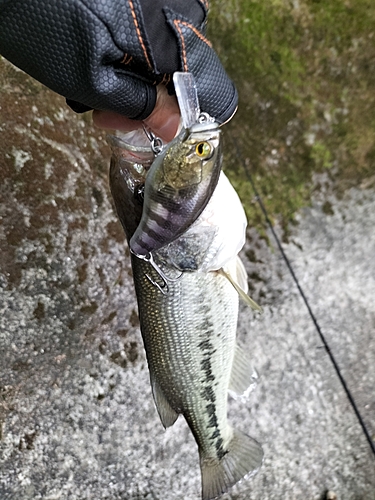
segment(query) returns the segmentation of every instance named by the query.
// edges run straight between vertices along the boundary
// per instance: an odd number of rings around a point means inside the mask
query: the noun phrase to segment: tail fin
[[[263,450],[259,443],[247,435],[234,429],[233,432],[233,437],[228,446],[226,455],[218,462],[207,460],[200,454],[200,460],[202,480],[202,500],[209,500],[217,497],[225,492],[239,481],[245,477],[248,479],[257,473],[263,461]]]

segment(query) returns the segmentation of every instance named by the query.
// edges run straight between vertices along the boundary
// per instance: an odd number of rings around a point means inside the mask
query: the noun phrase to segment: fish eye
[[[212,156],[213,152],[213,147],[210,143],[206,141],[203,141],[198,143],[195,147],[195,151],[198,157],[202,159],[208,159]]]

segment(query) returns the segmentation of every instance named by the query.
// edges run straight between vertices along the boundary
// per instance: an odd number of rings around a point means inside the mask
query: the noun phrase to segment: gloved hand
[[[68,102],[75,111],[82,112],[90,109],[109,110],[141,121],[152,113],[156,99],[156,84],[170,82],[172,73],[176,71],[190,71],[195,77],[201,109],[223,123],[230,118],[237,107],[237,92],[205,36],[207,0],[0,0],[0,53],[14,64],[56,92],[66,97]]]

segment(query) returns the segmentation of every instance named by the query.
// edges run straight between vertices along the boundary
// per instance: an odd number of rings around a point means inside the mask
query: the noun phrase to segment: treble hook
[[[162,152],[163,148],[163,144],[162,140],[158,137],[156,137],[154,133],[143,124],[143,129],[147,137],[151,144],[151,148],[154,154],[158,155]]]
[[[160,267],[156,264],[151,253],[147,255],[141,255],[137,254],[131,250],[131,253],[140,259],[144,261],[149,263],[161,278],[163,282],[162,286],[154,280],[151,276],[145,273],[146,278],[164,295],[169,293],[168,281],[170,283],[177,282],[182,276],[183,272],[176,278],[171,278],[167,277]]]

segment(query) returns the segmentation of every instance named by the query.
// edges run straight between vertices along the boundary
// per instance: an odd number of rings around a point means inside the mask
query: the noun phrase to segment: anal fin
[[[178,413],[174,410],[168,401],[159,385],[154,376],[153,377],[150,372],[151,385],[154,399],[157,410],[162,423],[164,428],[168,428],[174,424],[178,417]]]

